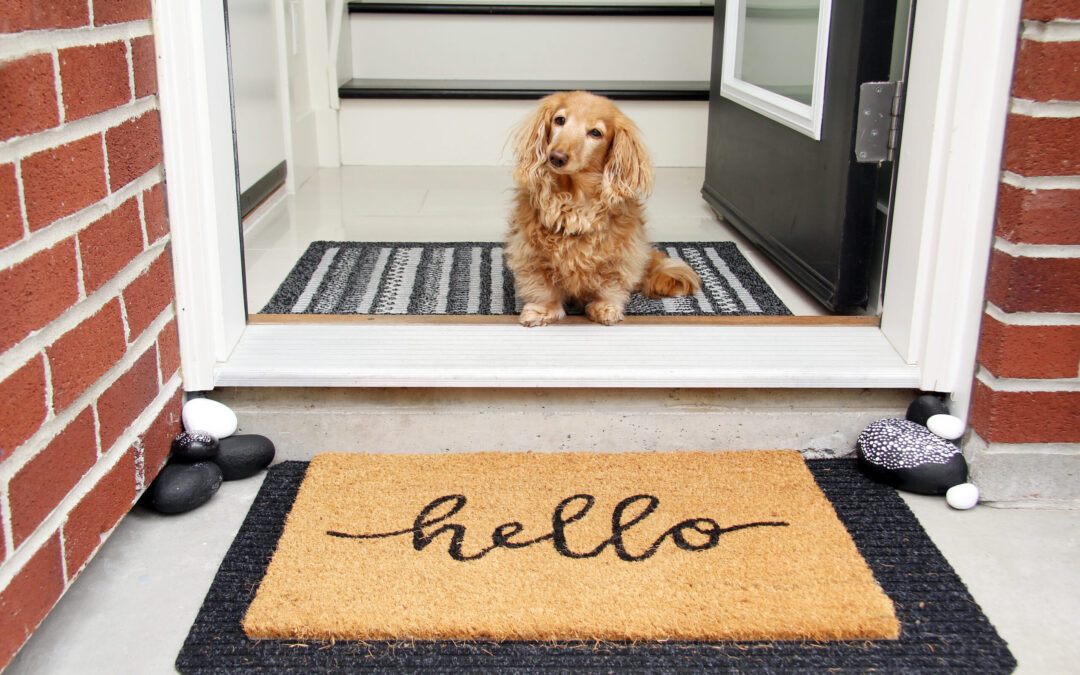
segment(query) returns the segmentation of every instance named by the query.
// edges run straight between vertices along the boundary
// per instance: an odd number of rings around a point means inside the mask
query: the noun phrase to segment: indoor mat
[[[517,315],[520,311],[520,300],[515,297],[513,274],[505,267],[502,244],[492,242],[416,243],[342,242],[313,241],[261,312],[266,314]],[[675,242],[654,244],[671,257],[685,260],[702,278],[702,288],[696,295],[671,298],[649,299],[636,292],[626,307],[626,315],[723,316],[791,315],[790,311],[738,250],[733,242]]]
[[[240,625],[273,554],[308,464],[290,461],[271,468],[238,536],[220,568],[176,663],[183,673],[264,672],[347,672],[371,669],[400,671],[497,669],[512,672],[592,672],[616,670],[742,672],[821,672],[825,670],[905,672],[1010,673],[1016,663],[1005,645],[895,491],[870,481],[858,472],[852,460],[810,460],[806,464],[895,607],[901,628],[898,640],[709,642],[676,640],[625,642],[601,641],[356,641],[252,640],[245,636]]]

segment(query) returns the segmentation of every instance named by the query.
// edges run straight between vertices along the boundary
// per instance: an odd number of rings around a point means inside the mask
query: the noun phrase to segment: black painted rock
[[[177,435],[171,443],[172,459],[179,462],[190,463],[212,459],[219,453],[219,441],[209,433],[201,431],[190,432],[186,431]]]
[[[275,456],[275,448],[272,442],[264,436],[252,434],[230,436],[221,440],[219,452],[213,461],[220,467],[224,480],[235,480],[250,477],[268,466]]]
[[[934,395],[930,394],[924,394],[916,398],[909,406],[906,412],[906,419],[921,425],[925,426],[929,418],[938,414],[948,414],[948,409],[945,403],[941,399]]]
[[[188,464],[180,463],[166,465],[148,488],[149,506],[163,514],[176,514],[191,510],[207,502],[218,490],[222,482],[222,470],[210,460]]]
[[[902,490],[923,494],[942,495],[950,488],[967,481],[967,467],[965,459],[956,445],[936,435],[920,424],[909,420],[883,419],[869,425],[859,436],[857,442],[858,467],[871,478]]]

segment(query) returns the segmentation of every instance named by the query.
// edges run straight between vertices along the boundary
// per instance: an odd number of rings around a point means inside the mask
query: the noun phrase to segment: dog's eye
[[[555,125],[560,126],[564,125],[566,121],[565,117],[561,116],[556,116],[553,121]]]
[[[602,133],[600,130],[593,128],[595,129],[591,129],[587,132],[589,136],[596,138],[602,138]]]

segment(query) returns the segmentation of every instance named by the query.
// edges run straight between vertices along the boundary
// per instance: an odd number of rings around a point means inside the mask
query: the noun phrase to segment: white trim
[[[965,417],[969,403],[1000,175],[999,170],[1022,0],[952,0],[948,2],[918,3],[902,142],[881,329],[908,362],[922,364],[922,389],[952,393],[954,414]]]
[[[825,80],[831,18],[832,1],[820,3],[818,20],[811,105],[804,104],[736,77],[735,72],[741,64],[741,53],[738,49],[743,42],[746,12],[746,0],[729,0],[726,4],[721,82],[720,92],[722,96],[779,123],[802,133],[816,140],[820,140],[824,103]]]
[[[402,387],[746,387],[915,388],[919,379],[919,368],[903,363],[877,329],[871,327],[665,326],[608,327],[573,323],[529,330],[513,324],[489,325],[432,325],[378,326],[311,324],[266,325],[249,325],[236,355],[217,369],[216,382],[222,386]]]
[[[162,134],[176,294],[177,317],[184,388],[189,391],[212,388],[214,364],[226,360],[243,332],[245,325],[235,158],[233,146],[223,4],[220,0],[191,0],[184,2],[153,0],[153,13]]]
[[[881,332],[848,328],[869,346],[886,337],[903,363],[919,365],[921,387],[953,392],[959,407],[966,410],[972,377],[987,257],[990,250],[1000,154],[1021,0],[943,0],[918,5],[893,233]],[[224,30],[212,20],[214,2],[180,3],[155,1],[155,11],[169,195],[185,383],[188,390],[233,382],[228,373],[252,352],[248,348],[276,333],[286,336],[287,326],[245,326],[237,308],[243,304],[235,220],[235,193],[225,183],[225,149],[215,142],[228,122],[227,98],[219,98],[224,87]],[[691,345],[674,333],[662,353],[678,353],[685,347],[710,352],[724,349],[726,327],[713,327],[696,334],[710,336]],[[616,372],[591,372],[595,379],[574,375],[575,387],[610,383]],[[392,345],[411,333],[412,327],[400,326],[378,333]],[[863,365],[851,358],[830,377],[848,377]],[[303,374],[281,372],[275,383],[302,385]],[[787,380],[804,387],[827,386],[826,381],[810,376]],[[624,326],[606,335],[634,336],[645,327]],[[769,329],[758,352],[768,355],[774,329]],[[483,327],[470,325],[459,330],[481,336]],[[466,349],[493,348],[465,339]],[[565,362],[564,373],[589,365]],[[226,362],[242,331],[243,337],[234,358]],[[750,379],[745,386],[765,386],[764,381]],[[354,327],[360,337],[373,327]],[[399,375],[402,383],[411,377],[404,369]],[[864,386],[896,386],[884,381]],[[442,340],[432,336],[429,348]]]

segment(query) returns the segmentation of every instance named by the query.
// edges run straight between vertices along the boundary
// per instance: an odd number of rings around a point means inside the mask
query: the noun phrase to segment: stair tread
[[[534,99],[559,91],[586,90],[615,99],[628,100],[708,100],[709,81],[613,81],[523,80],[468,80],[420,79],[353,78],[339,88],[340,98],[365,99],[408,98],[417,99],[487,99],[491,100]]]
[[[713,16],[713,6],[696,4],[631,4],[617,5],[607,4],[591,5],[569,4],[508,3],[474,4],[431,2],[348,2],[349,13],[443,14],[502,15],[559,15],[582,16]]]

